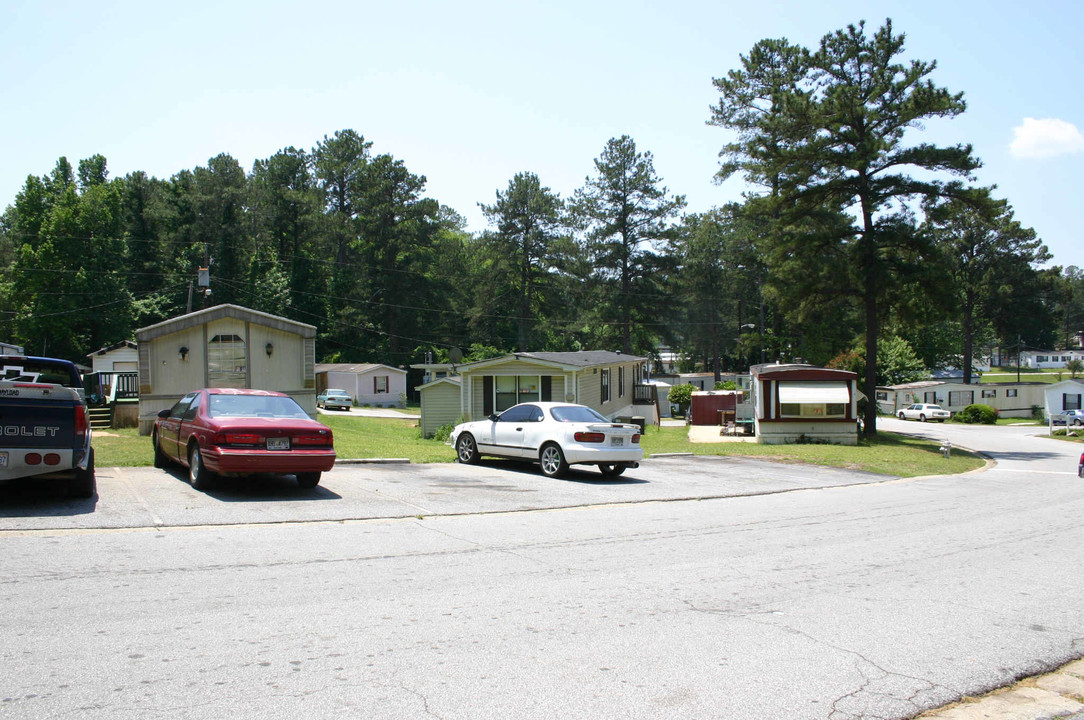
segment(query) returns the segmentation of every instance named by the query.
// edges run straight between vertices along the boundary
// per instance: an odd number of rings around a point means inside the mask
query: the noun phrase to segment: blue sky
[[[477,203],[491,203],[516,172],[531,171],[564,198],[583,184],[608,139],[626,134],[654,156],[655,168],[670,191],[685,195],[693,212],[741,198],[742,183],[712,184],[725,131],[705,125],[717,96],[711,78],[725,75],[760,38],[781,37],[814,48],[822,35],[864,19],[871,31],[891,17],[896,31],[908,35],[904,59],[937,60],[934,83],[965,94],[969,110],[956,120],[933,122],[911,139],[942,144],[971,143],[984,164],[977,180],[1011,202],[1021,223],[1035,228],[1060,264],[1084,267],[1080,162],[1084,155],[1081,32],[1084,4],[1072,2],[874,2],[651,2],[368,2],[65,2],[37,3],[0,0],[0,138],[5,146],[0,171],[0,207],[11,203],[29,175],[46,175],[62,154],[74,163],[98,152],[107,158],[112,177],[139,170],[165,179],[225,151],[246,168],[288,146],[309,150],[325,136],[349,127],[373,142],[373,152],[391,154],[428,179],[427,194],[466,216],[473,231],[486,227]]]

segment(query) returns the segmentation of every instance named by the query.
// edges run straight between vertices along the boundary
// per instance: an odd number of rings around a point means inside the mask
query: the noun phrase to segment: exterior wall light
[[[270,341],[265,346],[265,350],[268,357],[269,358],[273,355],[274,347]]]
[[[181,346],[178,351],[179,355],[179,359],[182,361],[186,361],[189,350],[187,346]]]

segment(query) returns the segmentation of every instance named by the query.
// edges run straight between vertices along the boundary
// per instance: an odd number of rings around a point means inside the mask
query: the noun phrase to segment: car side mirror
[[[156,415],[160,418],[166,418],[170,417],[171,409],[167,408],[167,409],[162,410]]]
[[[488,419],[492,422],[497,422],[499,416],[495,413],[491,413]]]

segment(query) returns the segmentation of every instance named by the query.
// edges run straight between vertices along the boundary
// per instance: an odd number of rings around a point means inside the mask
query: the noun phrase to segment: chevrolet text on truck
[[[66,481],[71,495],[82,498],[93,497],[96,491],[91,431],[79,373],[74,364],[64,360],[38,357],[0,356],[0,481],[28,478],[47,480],[59,479]]]

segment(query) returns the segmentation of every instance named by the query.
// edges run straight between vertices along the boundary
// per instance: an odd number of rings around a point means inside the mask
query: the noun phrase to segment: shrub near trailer
[[[998,417],[998,411],[990,406],[982,404],[973,404],[967,406],[953,417],[954,422],[969,424],[996,424]]]

